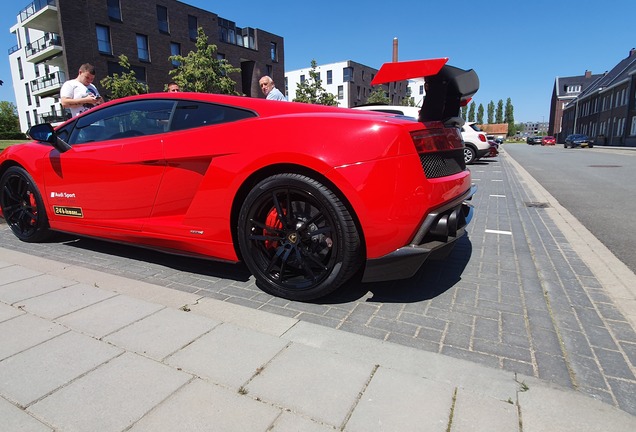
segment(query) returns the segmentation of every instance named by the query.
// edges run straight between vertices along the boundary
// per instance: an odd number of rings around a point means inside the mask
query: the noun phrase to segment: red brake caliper
[[[281,221],[278,217],[278,214],[275,208],[272,208],[268,214],[265,222],[266,226],[275,228],[276,229],[280,229],[284,227]],[[265,240],[265,247],[268,249],[276,249],[279,245],[279,240]],[[272,235],[276,235],[276,233],[264,229],[263,234],[264,236]]]

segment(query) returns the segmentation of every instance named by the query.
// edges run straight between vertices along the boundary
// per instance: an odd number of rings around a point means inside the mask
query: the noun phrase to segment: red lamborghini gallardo
[[[324,296],[355,276],[367,282],[411,277],[428,257],[445,255],[470,221],[471,176],[464,163],[462,139],[457,128],[459,108],[478,90],[477,74],[445,65],[447,58],[424,61],[393,63],[379,72],[374,83],[426,76],[427,96],[418,121],[383,114],[297,103],[199,93],[156,93],[118,99],[95,108],[54,128],[48,124],[34,125],[28,133],[34,142],[12,146],[0,154],[0,207],[9,227],[19,239],[28,242],[42,241],[53,230],[143,246],[175,253],[233,262],[244,261],[263,291],[290,299],[307,300]]]

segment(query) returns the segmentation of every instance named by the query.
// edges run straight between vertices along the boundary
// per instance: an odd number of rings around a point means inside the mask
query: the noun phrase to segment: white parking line
[[[510,231],[506,231],[494,230],[486,229],[485,232],[488,233],[498,234],[507,235],[512,235],[512,232]]]
[[[503,180],[501,179],[493,179],[490,181],[495,182],[503,182]]]
[[[505,195],[500,195],[492,194],[488,196],[493,197],[500,198],[504,198],[507,196]]]

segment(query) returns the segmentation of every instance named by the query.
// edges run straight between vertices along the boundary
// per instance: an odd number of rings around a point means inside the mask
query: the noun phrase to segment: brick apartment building
[[[138,79],[148,85],[151,92],[163,91],[170,78],[169,71],[175,67],[168,58],[175,54],[185,55],[194,48],[198,27],[202,27],[208,38],[208,43],[216,45],[218,58],[224,58],[232,65],[242,70],[233,77],[238,92],[252,97],[262,97],[258,84],[259,77],[268,73],[278,82],[284,81],[284,41],[282,37],[257,28],[235,26],[235,22],[221,17],[214,13],[174,0],[137,1],[133,0],[34,0],[17,15],[17,23],[9,30],[16,35],[17,44],[8,51],[18,112],[22,131],[43,121],[56,122],[66,118],[59,102],[59,90],[66,80],[75,78],[80,65],[87,62],[94,64],[97,70],[95,83],[103,94],[98,81],[121,70],[117,60],[121,53],[127,56]]]

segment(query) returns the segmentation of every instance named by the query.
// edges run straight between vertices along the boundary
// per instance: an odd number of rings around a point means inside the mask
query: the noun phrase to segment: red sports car
[[[555,145],[556,143],[556,141],[555,137],[551,136],[544,136],[543,138],[542,136],[541,145],[544,146]]]
[[[478,89],[477,74],[445,65],[447,59],[419,61],[429,86],[427,100],[419,122],[384,114],[297,103],[199,93],[157,93],[118,99],[99,106],[54,128],[48,124],[34,125],[28,133],[34,142],[11,146],[0,155],[0,207],[8,225],[21,241],[40,242],[53,230],[138,245],[175,253],[233,262],[244,261],[262,290],[290,299],[307,300],[327,295],[355,276],[366,282],[411,277],[428,257],[445,255],[456,239],[463,235],[472,211],[466,202],[475,191],[463,160],[463,145],[456,123],[460,105],[467,102]],[[414,73],[405,67],[401,79]],[[385,78],[395,80],[396,69]]]

